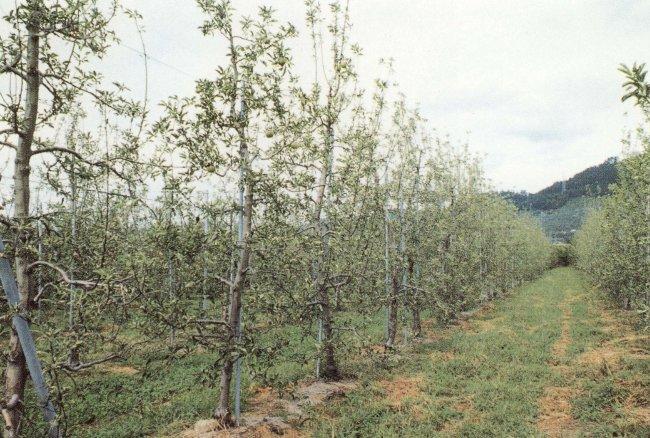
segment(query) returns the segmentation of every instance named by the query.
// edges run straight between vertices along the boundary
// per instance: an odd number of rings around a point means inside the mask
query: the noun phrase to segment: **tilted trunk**
[[[32,276],[27,269],[33,258],[29,251],[29,218],[31,158],[33,141],[37,118],[40,80],[39,75],[39,41],[38,30],[31,25],[27,27],[28,32],[27,45],[27,75],[25,83],[25,119],[22,125],[16,150],[14,176],[15,218],[19,225],[16,248],[15,263],[16,279],[19,291],[21,309],[26,310],[30,307],[33,282]],[[23,411],[24,391],[27,375],[25,359],[15,329],[11,330],[5,377],[5,400],[11,400],[15,395],[22,401],[12,409],[7,411],[5,419],[8,423],[4,433],[4,437],[14,437],[19,435]]]

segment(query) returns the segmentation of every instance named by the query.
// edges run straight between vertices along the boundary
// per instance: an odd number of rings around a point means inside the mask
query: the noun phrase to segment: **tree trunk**
[[[398,326],[398,310],[399,304],[398,297],[401,291],[406,284],[406,272],[403,268],[403,258],[405,253],[406,241],[404,222],[404,208],[402,188],[402,169],[400,169],[398,187],[398,201],[399,223],[400,233],[394,257],[391,281],[391,290],[388,299],[387,332],[386,347],[394,347]],[[386,221],[388,224],[388,199],[386,199]]]
[[[25,82],[25,119],[21,127],[22,131],[19,137],[16,151],[14,175],[15,219],[18,223],[18,230],[16,242],[15,265],[16,277],[20,298],[20,306],[24,312],[31,307],[32,275],[26,270],[33,258],[29,251],[29,218],[31,158],[32,146],[37,120],[40,79],[39,74],[39,41],[38,30],[32,25],[28,25],[27,52],[26,60],[27,66],[27,76]],[[25,359],[15,330],[12,328],[9,344],[9,351],[5,375],[5,399],[9,400],[15,396],[24,402],[24,392],[27,376]],[[7,411],[6,419],[8,423],[4,433],[4,437],[15,437],[19,435],[24,405],[19,402],[13,409]]]
[[[230,333],[230,341],[231,347],[225,360],[222,370],[220,384],[220,394],[219,403],[214,415],[214,417],[223,421],[224,425],[232,425],[233,423],[230,405],[230,387],[234,365],[237,360],[232,357],[231,352],[235,349],[240,337],[241,307],[241,301],[250,260],[250,233],[251,225],[253,196],[250,184],[247,184],[244,206],[243,240],[240,244],[240,253],[236,275],[231,287],[229,312],[228,319],[228,325]]]
[[[247,182],[244,196],[243,217],[243,239],[240,243],[240,253],[236,275],[231,288],[229,313],[228,318],[228,325],[230,332],[231,353],[234,349],[239,341],[241,334],[240,330],[242,303],[242,297],[245,286],[246,277],[250,262],[251,247],[250,246],[250,239],[252,220],[253,198],[252,184]],[[230,386],[234,365],[236,361],[229,353],[224,362],[221,375],[219,404],[215,412],[214,417],[224,422],[224,425],[232,425],[233,423],[230,405]]]
[[[420,309],[420,305],[418,301],[418,288],[413,288],[411,295],[412,326],[413,336],[417,338],[421,336],[422,329],[421,324]],[[417,278],[415,270],[415,262],[413,258],[409,256],[408,261],[408,271],[410,277],[417,287]]]
[[[73,280],[76,268],[75,253],[77,242],[77,187],[74,162],[73,160],[70,171],[71,195],[71,238],[72,248],[70,272],[71,277]],[[68,328],[72,336],[76,338],[75,329],[75,287],[71,285],[69,288],[68,317]],[[79,352],[77,348],[73,346],[70,349],[68,356],[68,362],[70,366],[74,367],[79,365],[80,361]],[[75,150],[75,144],[72,136],[74,135],[76,120],[76,116],[69,134],[67,143],[71,150]]]
[[[412,308],[412,329],[413,335],[416,339],[417,338],[421,337],[422,333],[421,319],[420,314],[419,306],[415,304]]]
[[[235,275],[230,288],[230,301],[228,318],[229,336],[230,347],[225,359],[221,374],[219,403],[214,413],[214,417],[219,420],[226,426],[230,426],[234,424],[232,417],[232,410],[230,404],[230,386],[235,365],[240,366],[237,362],[242,360],[238,357],[233,358],[233,354],[241,338],[241,327],[242,297],[245,287],[246,278],[250,263],[252,219],[253,213],[253,181],[249,171],[250,167],[249,149],[246,140],[245,130],[246,112],[246,103],[242,98],[241,102],[242,106],[238,131],[240,143],[240,179],[238,236],[239,258]],[[236,402],[240,399],[236,390]],[[239,407],[236,403],[236,416]]]
[[[332,311],[328,289],[325,276],[325,265],[329,252],[328,227],[322,213],[327,194],[328,181],[331,175],[333,164],[333,126],[329,120],[326,130],[326,153],[319,177],[315,195],[314,226],[320,241],[320,251],[314,262],[314,286],[320,309],[320,321],[322,348],[322,357],[325,363],[323,377],[329,380],[338,380],[340,376],[335,356],[333,340],[333,328]],[[320,374],[320,357],[317,366],[317,374]]]
[[[412,192],[408,204],[408,209],[411,213],[413,224],[415,229],[414,233],[411,226],[407,226],[407,235],[410,236],[413,248],[406,257],[407,263],[407,270],[405,276],[414,286],[411,290],[410,296],[411,300],[412,326],[412,333],[415,338],[421,337],[421,331],[420,304],[418,299],[419,289],[419,269],[416,268],[416,253],[412,251],[417,251],[419,244],[419,216],[418,212],[419,208],[420,174],[420,170],[423,153],[421,149],[419,152],[417,165],[415,171],[415,178]],[[406,291],[408,286],[406,280],[404,286]]]
[[[391,279],[391,290],[388,301],[387,334],[386,347],[391,348],[394,346],[397,332],[398,318],[398,296],[400,288],[399,268],[395,267],[392,272]]]
[[[322,374],[325,379],[330,380],[338,380],[340,375],[336,361],[333,342],[333,337],[332,314],[328,289],[323,285],[320,289],[319,298],[321,302],[322,309],[321,313],[322,331],[323,347],[324,369]]]
[[[204,219],[203,229],[204,235],[203,260],[203,269],[202,290],[201,311],[203,315],[209,309],[208,283],[208,255],[207,244],[209,233],[209,220],[206,213],[206,217]]]

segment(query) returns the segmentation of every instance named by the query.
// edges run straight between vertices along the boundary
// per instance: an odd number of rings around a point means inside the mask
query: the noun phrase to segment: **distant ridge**
[[[562,207],[571,199],[584,196],[595,197],[609,194],[609,186],[617,180],[617,157],[610,157],[602,163],[588,168],[582,171],[565,181],[558,181],[536,193],[505,191],[500,194],[512,202],[521,210],[528,210],[545,211],[554,210]]]
[[[563,181],[558,181],[536,193],[506,191],[500,192],[501,196],[515,204],[519,210],[527,211],[537,217],[545,231],[554,242],[566,242],[570,240],[575,232],[581,225],[584,218],[589,210],[598,206],[600,197],[610,193],[610,186],[617,181],[617,157],[610,157],[602,163],[588,168]]]

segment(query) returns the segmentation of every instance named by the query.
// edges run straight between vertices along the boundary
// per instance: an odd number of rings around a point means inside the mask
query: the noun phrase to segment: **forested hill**
[[[602,163],[588,168],[582,171],[565,181],[558,181],[536,193],[506,191],[501,193],[503,197],[510,200],[521,210],[544,211],[555,210],[561,208],[571,199],[585,196],[590,197],[596,197],[608,194],[610,185],[616,181],[617,175],[617,157],[611,157]]]
[[[547,235],[554,241],[567,241],[571,239],[575,231],[580,227],[587,212],[598,205],[600,201],[600,197],[609,193],[610,187],[617,179],[617,157],[612,157],[600,164],[587,168],[565,181],[558,181],[536,193],[504,191],[500,193],[503,197],[510,200],[522,211],[528,211],[538,218]]]

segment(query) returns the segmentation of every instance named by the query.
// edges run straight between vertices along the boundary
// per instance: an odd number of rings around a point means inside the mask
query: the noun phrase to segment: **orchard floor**
[[[455,436],[469,437],[592,436],[650,436],[650,336],[639,333],[630,323],[630,315],[616,309],[574,269],[558,267],[536,281],[523,286],[512,295],[483,310],[458,326],[438,331],[430,330],[422,343],[402,353],[401,365],[363,380],[357,390],[348,394],[346,398],[315,410],[316,420],[307,434],[318,436],[404,437]]]
[[[351,437],[429,437],[433,436],[496,437],[650,436],[650,337],[634,327],[634,315],[618,310],[573,268],[558,268],[523,286],[456,325],[444,328],[425,320],[423,339],[415,343],[399,344],[394,352],[386,353],[380,348],[371,348],[364,354],[345,360],[356,389],[304,411],[302,420],[293,422],[284,436]],[[216,389],[201,384],[202,370],[215,359],[207,353],[147,365],[145,352],[122,363],[107,365],[77,378],[79,397],[68,402],[69,435],[77,437],[186,437],[198,420],[209,418],[217,396]],[[269,409],[277,404],[268,388],[256,388],[245,378],[245,411],[287,419],[288,413]],[[312,372],[311,367],[295,368],[288,362],[279,364],[278,376],[305,381]],[[377,343],[384,333],[380,314],[364,334]],[[313,340],[300,341],[297,335],[290,349],[295,353],[313,347]],[[244,436],[269,437],[272,431],[261,428],[247,431]],[[233,436],[225,431],[198,435],[203,438]]]

